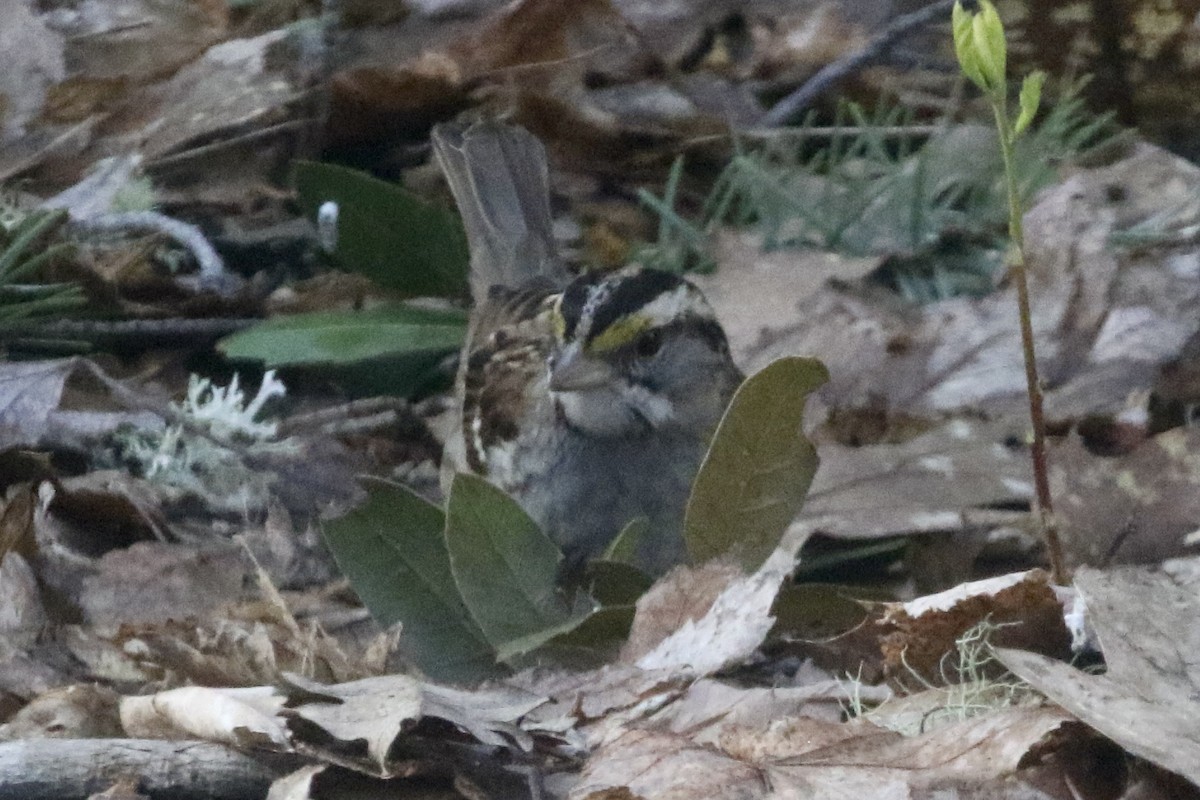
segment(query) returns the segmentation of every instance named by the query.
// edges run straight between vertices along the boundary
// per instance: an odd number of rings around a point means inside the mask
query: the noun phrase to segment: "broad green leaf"
[[[800,584],[782,586],[774,602],[770,614],[777,620],[771,632],[773,638],[786,637],[789,641],[802,640],[807,641],[826,640],[842,635],[860,625],[868,616],[868,604],[854,598],[864,596],[864,590],[830,584]]]
[[[637,517],[626,524],[615,539],[611,542],[602,555],[601,560],[631,565],[636,562],[638,545],[649,534],[650,526],[649,520],[644,517]]]
[[[381,625],[402,624],[402,650],[425,672],[436,680],[465,681],[485,677],[496,673],[495,654],[464,605],[451,572],[449,557],[443,537],[444,512],[403,486],[382,481],[370,481],[368,502],[350,513],[323,525],[324,537],[337,562],[368,609]]]
[[[653,584],[652,578],[630,563],[603,559],[598,559],[589,562],[586,566],[584,576],[584,583],[591,597],[604,607],[609,607],[634,604]]]
[[[445,537],[455,582],[471,615],[502,659],[527,651],[579,624],[591,610],[591,602],[569,606],[556,583],[562,554],[512,498],[480,477],[461,473],[454,477],[447,504]]]
[[[413,296],[441,296],[466,294],[469,256],[465,234],[460,219],[452,212],[424,202],[400,186],[342,166],[302,161],[295,164],[294,179],[301,205],[309,219],[315,219],[321,205],[331,200],[338,205],[337,242],[334,257],[344,268],[367,276],[382,286]]]
[[[268,367],[344,365],[373,360],[388,360],[387,368],[398,375],[408,375],[414,383],[446,355],[457,350],[465,334],[465,315],[454,311],[441,311],[401,306],[359,312],[322,312],[276,317],[255,327],[223,339],[217,347],[230,358],[260,360]],[[393,393],[405,394],[410,387],[396,386]]]
[[[526,635],[504,642],[497,650],[496,658],[507,665],[519,663],[519,659],[544,647],[547,643],[572,634],[591,620],[600,610],[589,597],[581,593],[576,596],[574,605],[569,614],[559,623],[532,631]]]
[[[1020,111],[1014,127],[1014,136],[1020,136],[1031,124],[1039,108],[1042,90],[1046,77],[1046,72],[1038,70],[1028,75],[1023,81],[1019,97]]]
[[[800,509],[819,464],[815,449],[802,432],[802,415],[808,395],[828,380],[828,372],[819,361],[809,358],[792,357],[776,360],[740,386],[721,422],[693,486],[685,517],[685,537],[690,557],[697,564],[730,552],[750,571],[757,569],[776,547],[789,524]]]
[[[636,610],[632,604],[598,609],[572,629],[545,642],[532,656],[538,660],[526,659],[531,664],[551,658],[557,665],[579,670],[596,668],[614,661],[628,636]]]

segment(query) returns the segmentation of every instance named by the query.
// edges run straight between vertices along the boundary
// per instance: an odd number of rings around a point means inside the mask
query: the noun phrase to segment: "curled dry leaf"
[[[1076,586],[1083,599],[1109,669],[1105,675],[1091,675],[1039,654],[1000,648],[996,654],[1008,668],[1096,730],[1135,754],[1200,785],[1200,736],[1196,723],[1200,713],[1200,627],[1194,623],[1200,615],[1200,597],[1194,584],[1179,583],[1161,572],[1130,568],[1106,571],[1083,568],[1076,574]]]
[[[704,615],[697,619],[687,619],[682,626],[637,660],[637,666],[645,670],[682,670],[697,676],[704,676],[746,659],[758,648],[774,624],[774,618],[770,612],[783,580],[792,572],[797,541],[779,547],[753,575],[741,575],[732,580],[723,588]]]
[[[286,675],[285,679],[297,702],[288,713],[318,725],[330,735],[344,742],[364,741],[377,775],[388,776],[387,754],[397,737],[425,716],[437,717],[451,723],[487,745],[530,748],[533,740],[516,725],[524,715],[544,702],[544,698],[516,688],[500,687],[468,691],[424,683],[406,675],[391,675],[334,685],[320,684],[297,675]]]
[[[288,734],[278,714],[286,699],[272,687],[227,688],[184,687],[146,696],[124,697],[119,706],[121,723],[127,735],[134,738],[175,739],[199,739],[241,747],[263,747],[275,749],[290,749]]]

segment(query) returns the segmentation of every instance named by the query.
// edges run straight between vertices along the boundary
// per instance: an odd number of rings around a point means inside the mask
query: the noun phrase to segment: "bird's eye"
[[[636,352],[639,357],[645,358],[649,358],[655,355],[661,349],[663,337],[661,331],[657,329],[651,329],[641,334],[636,343]]]

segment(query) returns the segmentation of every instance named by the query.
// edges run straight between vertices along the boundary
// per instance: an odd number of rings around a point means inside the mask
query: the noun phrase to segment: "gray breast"
[[[602,439],[565,431],[553,451],[558,455],[547,464],[544,476],[515,490],[517,500],[563,550],[570,568],[600,554],[631,519],[646,517],[651,528],[638,547],[639,566],[657,575],[683,560],[682,520],[690,486],[704,453],[704,444],[693,438],[672,437],[659,434],[650,437]]]

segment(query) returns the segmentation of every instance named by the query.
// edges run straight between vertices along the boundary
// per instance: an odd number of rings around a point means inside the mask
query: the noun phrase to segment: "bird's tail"
[[[491,121],[471,125],[441,124],[432,131],[433,152],[447,179],[464,222],[471,253],[470,286],[476,304],[483,302],[491,285],[519,288],[539,278],[562,286],[567,277],[554,246],[549,199],[547,158],[542,143],[524,128]]]

